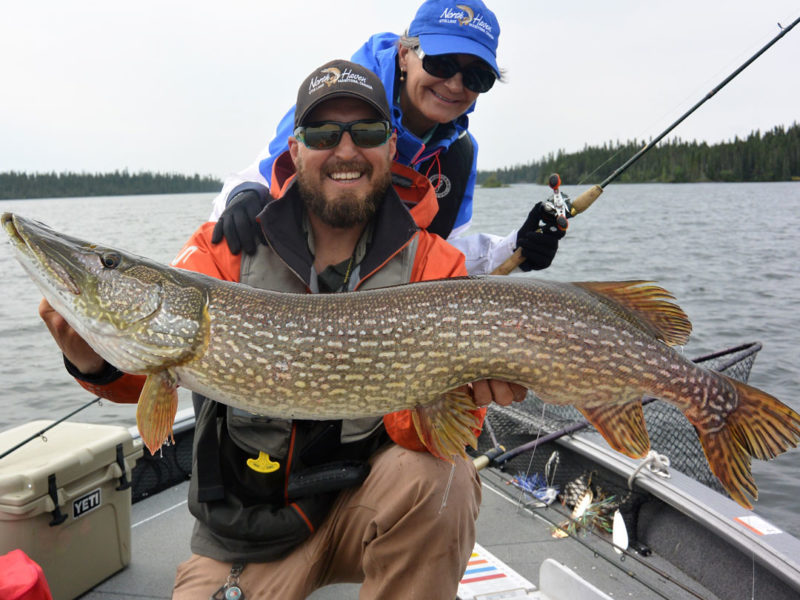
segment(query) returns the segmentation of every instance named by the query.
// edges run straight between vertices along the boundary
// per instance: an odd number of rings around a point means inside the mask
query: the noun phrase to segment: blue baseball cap
[[[498,22],[493,12],[489,10],[481,0],[466,0],[462,2],[455,0],[426,0],[419,8],[408,30],[409,37],[419,37],[422,49],[426,54],[433,55],[455,53],[471,54],[479,57],[492,67],[499,78],[500,72],[496,62],[496,53],[500,31]]]

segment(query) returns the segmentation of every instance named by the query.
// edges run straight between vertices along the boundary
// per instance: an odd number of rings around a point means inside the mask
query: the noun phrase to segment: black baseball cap
[[[390,121],[390,111],[385,90],[378,76],[370,70],[358,64],[345,60],[337,59],[320,66],[310,74],[299,88],[295,110],[295,127],[301,126],[309,113],[322,102],[335,97],[351,97],[360,99],[373,107],[383,119]]]

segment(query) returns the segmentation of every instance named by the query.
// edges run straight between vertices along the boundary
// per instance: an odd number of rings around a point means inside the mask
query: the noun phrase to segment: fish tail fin
[[[177,410],[178,402],[177,389],[172,378],[165,372],[148,375],[139,397],[137,408],[137,426],[144,443],[153,456],[168,439],[175,440],[172,436],[172,428]]]
[[[755,500],[758,496],[757,489],[750,470],[751,457],[766,460],[774,457],[797,445],[800,440],[800,415],[774,397],[758,389],[722,375],[735,389],[738,399],[738,407],[726,417],[725,427],[709,433],[696,426],[705,455],[712,471],[735,501],[747,508],[752,508],[752,504],[744,494],[748,494]]]
[[[623,403],[607,403],[577,407],[584,416],[597,430],[614,450],[618,451],[632,458],[640,458],[646,455],[650,447],[650,442],[644,419],[641,400],[638,396]]]
[[[481,419],[476,410],[476,406],[471,396],[463,392],[451,391],[442,395],[440,399],[429,405],[417,407],[411,411],[413,423],[420,439],[431,454],[451,462],[453,456],[466,456],[465,449],[466,444],[477,449],[477,441],[475,430],[480,429]]]

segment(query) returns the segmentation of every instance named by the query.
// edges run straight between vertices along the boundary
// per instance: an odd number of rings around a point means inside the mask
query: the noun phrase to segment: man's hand
[[[42,299],[39,308],[39,314],[64,355],[80,372],[87,375],[99,373],[105,367],[105,361],[93,350],[49,303],[46,299]]]
[[[502,406],[507,406],[514,402],[520,402],[525,399],[527,393],[527,389],[521,385],[496,379],[489,379],[477,381],[467,386],[463,386],[458,390],[469,392],[470,386],[475,404],[479,407],[487,406],[493,401]]]
[[[238,193],[232,198],[213,229],[211,241],[215,245],[225,239],[232,254],[237,255],[243,250],[246,254],[251,255],[255,254],[259,243],[266,243],[260,224],[256,221],[256,216],[262,211],[266,203],[255,190],[245,190]]]
[[[517,237],[517,247],[521,249],[525,260],[519,267],[524,271],[539,270],[549,267],[558,249],[558,241],[565,235],[566,231],[559,230],[555,225],[555,218],[545,210],[543,203],[539,202],[531,210],[525,222],[518,232]]]

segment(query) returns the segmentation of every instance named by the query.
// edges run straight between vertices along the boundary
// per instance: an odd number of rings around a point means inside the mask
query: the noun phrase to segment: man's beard
[[[382,202],[388,188],[391,184],[391,173],[388,168],[382,175],[374,176],[374,170],[371,164],[358,161],[339,162],[331,165],[326,165],[323,172],[310,173],[306,171],[303,161],[299,160],[297,166],[297,183],[301,197],[307,210],[315,215],[326,225],[336,228],[346,228],[371,221]],[[372,184],[365,194],[344,191],[330,199],[324,195],[321,188],[321,180],[334,170],[343,171],[363,171],[363,176],[371,180]]]

